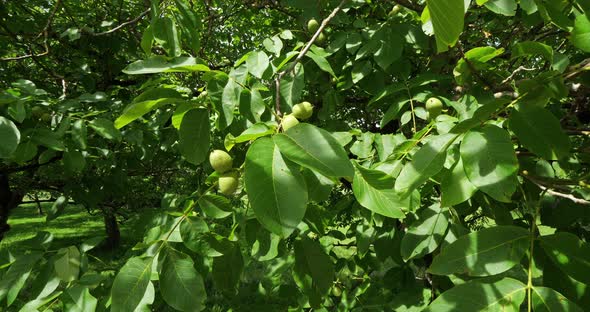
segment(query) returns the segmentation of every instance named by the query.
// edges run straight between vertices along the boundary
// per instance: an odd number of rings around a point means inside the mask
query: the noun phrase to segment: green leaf
[[[3,144],[0,144],[0,158],[10,158],[14,152],[15,152],[20,141],[20,133],[18,129],[14,123],[10,120],[0,115],[0,141]]]
[[[512,110],[509,120],[510,129],[514,132],[524,146],[531,151],[541,157],[547,160],[552,160],[563,159],[569,155],[570,147],[570,142],[569,138],[564,132],[561,127],[560,122],[551,112],[542,107],[530,105],[519,105],[516,110]]]
[[[226,85],[224,86],[221,98],[221,107],[216,106],[216,110],[223,116],[219,118],[218,123],[222,130],[233,122],[235,109],[239,107],[241,95],[243,89],[233,78],[229,78]]]
[[[304,179],[296,166],[282,155],[278,148],[270,138],[260,138],[253,143],[248,150],[246,155],[244,180],[251,206],[257,218],[263,226],[272,232],[282,237],[287,237],[292,233],[304,217],[308,199],[307,191]]]
[[[457,273],[473,276],[486,276],[498,274],[506,271],[518,264],[526,252],[529,245],[530,232],[525,229],[513,226],[496,226],[471,233],[461,237],[449,245],[443,247],[441,253],[434,258],[429,270],[432,274],[441,275],[445,275]]]
[[[113,122],[107,119],[101,118],[97,118],[89,123],[89,126],[95,130],[97,134],[108,140],[112,140],[115,141],[120,142],[122,138],[120,131],[114,126]]]
[[[537,3],[536,5],[535,0],[520,0],[519,4],[521,8],[522,9],[529,15],[536,13],[538,10]]]
[[[353,192],[355,197],[362,206],[372,211],[385,216],[393,218],[405,218],[404,210],[410,211],[412,207],[412,195],[403,199],[393,189],[395,181],[392,177],[380,171],[367,169],[359,165],[357,165],[353,181]]]
[[[522,57],[527,56],[536,56],[541,55],[546,61],[553,62],[554,54],[553,48],[550,46],[539,42],[529,41],[525,41],[523,42],[519,42],[513,46],[512,51],[512,58]]]
[[[517,8],[517,4],[515,0],[488,0],[490,1],[486,1],[484,5],[491,11],[495,13],[504,15],[505,16],[514,16],[516,13]]]
[[[507,131],[499,127],[492,125],[487,125],[480,128],[469,131],[465,136],[461,144],[460,152],[466,174],[469,179],[477,188],[499,201],[504,202],[510,202],[510,198],[516,189],[518,183],[516,178],[516,174],[518,170],[518,163],[511,139]]]
[[[25,142],[21,142],[18,146],[12,157],[13,157],[14,161],[18,162],[19,163],[25,163],[31,160],[37,156],[38,150],[37,144],[31,141],[27,141]]]
[[[270,232],[265,229],[255,220],[251,220],[247,225],[248,234],[250,235],[248,239],[252,246],[251,251],[252,257],[258,261],[266,261],[274,259],[278,256],[279,252],[279,245],[281,242],[281,237]]]
[[[66,248],[62,248],[58,250],[54,264],[55,272],[60,279],[65,282],[69,282],[77,280],[80,272],[81,260],[81,255],[78,249],[74,246],[70,246]]]
[[[456,139],[460,135],[451,133],[433,137],[414,154],[411,162],[405,164],[395,183],[395,190],[400,193],[404,197],[409,195],[417,188],[442,169],[446,158],[446,152],[448,148]]]
[[[372,65],[370,61],[366,60],[366,61],[359,62],[355,62],[352,69],[351,75],[353,84],[356,84],[371,73],[373,69]]]
[[[399,92],[404,91],[410,90],[431,84],[437,82],[443,81],[449,79],[447,76],[442,76],[433,74],[426,72],[428,73],[421,74],[409,81],[405,82],[397,82],[391,85],[384,88],[382,92],[376,95],[370,100],[368,104],[370,105],[381,100],[385,98],[393,95]]]
[[[281,104],[285,104],[287,106],[281,106],[281,110],[287,107],[289,108],[298,103],[301,97],[303,89],[305,85],[304,76],[304,70],[302,65],[298,63],[293,71],[293,74],[289,74],[284,77],[281,81],[280,90]]]
[[[152,32],[154,39],[157,43],[162,44],[162,46],[170,57],[176,57],[180,56],[181,52],[181,48],[177,31],[176,24],[172,18],[166,17],[161,17],[152,22]]]
[[[460,157],[459,159],[448,172],[448,173],[444,175],[441,181],[441,206],[448,207],[457,205],[467,200],[473,196],[478,189],[470,181],[466,175],[463,164],[463,161]]]
[[[560,232],[547,236],[542,236],[540,239],[541,245],[551,260],[561,269],[570,276],[575,279],[586,284],[590,284],[590,246],[582,241],[576,236],[570,233],[564,232]]]
[[[85,150],[87,147],[87,130],[86,123],[84,120],[80,119],[73,122],[71,130],[71,136],[74,141],[77,144],[80,149]]]
[[[77,285],[66,289],[61,297],[64,304],[65,311],[72,312],[93,312],[96,310],[98,301],[95,297],[90,294],[88,287]]]
[[[246,64],[249,72],[254,76],[261,79],[265,71],[266,71],[270,64],[268,55],[263,51],[252,51],[246,60]]]
[[[316,171],[328,177],[335,177],[352,176],[354,172],[353,167],[344,149],[330,133],[313,125],[305,123],[300,123],[281,134],[275,135],[273,139],[275,143],[279,148],[281,153],[288,159],[305,167]]]
[[[147,113],[151,111],[161,107],[167,104],[180,103],[185,101],[181,99],[167,98],[161,98],[159,99],[132,103],[125,108],[121,116],[120,116],[115,120],[114,124],[117,129],[119,129],[141,117]]]
[[[226,197],[210,194],[206,194],[198,200],[199,207],[202,209],[206,216],[217,219],[221,219],[226,217],[232,214],[232,209],[230,201]]]
[[[526,294],[526,285],[517,280],[510,278],[505,278],[493,283],[485,283],[475,280],[454,287],[441,294],[437,299],[432,302],[424,312],[445,312],[460,311],[464,312],[489,311],[511,311],[516,312],[520,311],[520,306],[524,301]]]
[[[35,129],[31,140],[39,145],[41,145],[53,150],[58,151],[63,151],[65,148],[64,144],[63,139],[58,133],[46,128],[38,128],[40,129]]]
[[[203,280],[199,273],[195,270],[193,261],[189,256],[170,247],[164,248],[164,259],[159,276],[161,294],[166,303],[175,309],[181,311],[202,311],[205,307],[205,301],[207,296]]]
[[[179,148],[182,155],[188,162],[197,165],[203,162],[207,158],[210,144],[210,130],[209,115],[207,109],[194,109],[189,111],[184,116],[179,131]]]
[[[242,90],[239,107],[240,114],[244,116],[253,123],[257,123],[261,121],[261,115],[265,112],[266,108],[265,104],[260,91],[256,89],[250,90]]]
[[[244,265],[242,254],[241,254],[239,245],[233,244],[231,249],[219,257],[215,257],[212,264],[213,280],[218,288],[224,290],[234,290],[240,279]]]
[[[0,301],[7,297],[7,306],[10,306],[14,301],[22,289],[26,281],[30,275],[33,268],[42,255],[42,253],[34,252],[19,257],[10,265],[9,270],[5,272],[0,281]]]
[[[571,33],[570,39],[575,46],[580,49],[586,52],[590,52],[590,20],[586,14],[581,14],[576,17],[573,31]]]
[[[177,57],[170,60],[163,56],[152,56],[147,59],[137,61],[127,66],[123,71],[124,73],[132,75],[172,72],[207,72],[211,70],[205,64],[198,64],[196,59],[192,57]]]
[[[443,240],[449,223],[450,214],[448,208],[441,208],[440,205],[433,205],[421,211],[417,220],[412,223],[403,237],[401,243],[401,254],[404,260],[407,261],[413,258],[421,257],[434,251],[440,244]]]
[[[536,286],[532,288],[532,292],[533,308],[535,312],[582,312],[583,310],[578,306],[574,303],[558,292],[550,288],[544,287],[540,287]]]
[[[201,244],[200,240],[202,239],[204,233],[209,233],[209,228],[207,224],[201,217],[193,216],[188,216],[181,222],[179,231],[181,238],[185,246],[191,250],[198,252],[200,251]]]
[[[459,36],[463,30],[464,20],[464,0],[428,0],[426,1],[431,18],[436,39],[438,52],[443,52],[449,49],[448,47],[454,46],[457,41]]]
[[[308,295],[310,303],[312,307],[319,307],[323,300],[323,298],[331,288],[334,277],[334,266],[330,257],[324,251],[320,243],[306,238],[294,242],[295,264],[292,272],[294,280],[298,287],[302,289],[304,293]]]
[[[111,291],[111,312],[125,312],[134,311],[142,301],[148,287],[152,270],[153,258],[147,258],[131,257],[126,263],[115,277]]]
[[[278,57],[280,56],[280,53],[283,48],[283,43],[279,37],[280,36],[272,36],[274,37],[264,39],[263,44],[266,50],[274,54]]]
[[[306,56],[312,59],[320,69],[330,74],[334,77],[336,77],[336,76],[330,64],[327,60],[326,58],[311,51],[306,52]]]
[[[335,184],[333,180],[312,170],[304,169],[302,173],[305,179],[308,191],[308,196],[310,201],[314,201],[317,203],[325,201],[329,199],[333,188]]]
[[[72,172],[80,172],[84,169],[86,165],[86,161],[83,155],[80,151],[74,150],[69,150],[63,153],[63,162],[65,167],[67,171]]]
[[[56,218],[61,215],[67,206],[68,204],[68,198],[62,195],[63,196],[59,196],[49,209],[46,210],[47,215],[46,216],[46,222],[50,221]]]
[[[182,0],[175,0],[175,6],[178,10],[180,14],[177,18],[182,26],[183,34],[187,36],[190,48],[192,49],[193,53],[198,53],[200,46],[200,32],[202,24],[201,23],[201,16],[200,16],[188,6],[186,2]]]
[[[253,125],[247,129],[238,136],[233,139],[234,143],[242,143],[256,140],[258,138],[271,135],[275,133],[276,128],[272,128],[264,123],[258,123]]]
[[[380,44],[377,50],[373,55],[373,58],[379,67],[380,67],[384,70],[387,70],[391,64],[399,59],[402,55],[404,47],[405,41],[403,37],[392,27],[383,27],[370,39],[376,41]]]

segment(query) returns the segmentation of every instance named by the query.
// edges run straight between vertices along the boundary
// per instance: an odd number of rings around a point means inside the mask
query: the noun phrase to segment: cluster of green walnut
[[[309,33],[313,34],[318,30],[320,25],[318,21],[315,19],[310,19],[307,24],[307,29]],[[316,44],[321,45],[325,42],[326,38],[323,32],[319,34],[315,41]]]
[[[236,191],[238,187],[239,183],[239,175],[237,170],[233,169],[233,160],[231,156],[226,152],[221,150],[215,150],[209,155],[209,160],[212,167],[219,175],[218,184],[218,188],[219,192],[227,196],[233,195]]]
[[[311,103],[304,101],[304,102],[297,104],[292,107],[292,113],[284,116],[281,123],[284,132],[285,131],[299,123],[299,120],[303,120],[307,119],[311,117],[313,113],[313,107]]]

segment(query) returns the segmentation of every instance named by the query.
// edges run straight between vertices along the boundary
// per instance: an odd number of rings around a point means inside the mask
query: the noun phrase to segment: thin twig
[[[534,68],[527,68],[523,66],[519,66],[517,69],[512,72],[510,76],[509,76],[500,83],[503,84],[504,84],[508,82],[513,79],[513,78],[518,72],[523,71],[532,71],[536,69]]]
[[[137,23],[140,20],[150,12],[151,10],[149,7],[147,10],[143,11],[140,15],[133,19],[125,22],[109,30],[103,32],[97,33],[92,33],[93,36],[97,36],[106,35],[115,32],[120,29],[126,26]]]
[[[567,194],[555,191],[549,188],[549,187],[542,184],[537,180],[536,179],[525,174],[523,174],[523,176],[536,185],[543,191],[549,194],[554,196],[568,199],[575,203],[585,205],[590,205],[590,201],[583,199],[578,198],[574,196],[571,194]]]
[[[582,72],[586,70],[590,70],[590,58],[586,58],[588,59],[585,59],[581,62],[577,64],[570,67],[570,71],[564,74],[564,79],[568,79],[572,78]]]
[[[348,0],[342,0],[338,6],[324,19],[315,33],[300,52],[296,58],[287,69],[279,73],[275,79],[276,92],[275,95],[275,107],[276,113],[279,117],[281,115],[280,106],[280,82],[283,77],[288,73],[292,72],[296,66],[302,59],[310,49],[312,45],[330,21],[342,8],[347,1]]]

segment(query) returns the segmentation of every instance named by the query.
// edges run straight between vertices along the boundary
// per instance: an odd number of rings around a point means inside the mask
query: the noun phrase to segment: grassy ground
[[[22,244],[18,244],[35,236],[38,231],[46,231],[52,233],[54,237],[52,245],[53,249],[74,245],[78,245],[86,239],[94,237],[105,237],[104,225],[101,214],[91,215],[81,206],[72,205],[68,205],[64,214],[53,220],[46,222],[44,215],[40,215],[36,204],[26,204],[20,206],[13,211],[8,222],[11,228],[4,238],[0,243],[0,250],[7,248],[10,250],[17,250],[21,249]],[[131,221],[121,224],[122,245],[129,243],[138,237],[129,237],[129,235],[143,234],[128,230],[132,227],[134,222]],[[43,210],[49,208],[53,203],[42,203]]]

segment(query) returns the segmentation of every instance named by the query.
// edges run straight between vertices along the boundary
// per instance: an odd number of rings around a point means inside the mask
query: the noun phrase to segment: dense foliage
[[[10,311],[478,311],[580,311],[590,305],[590,185],[590,74],[590,4],[581,0],[397,0],[393,1],[333,0],[214,0],[88,1],[44,0],[0,1],[0,241],[10,229],[10,215],[25,201],[51,200],[47,223],[68,214],[68,206],[78,205],[104,218],[106,236],[91,238],[72,246],[52,246],[52,233],[42,232],[17,248],[0,247],[0,302]],[[143,240],[122,245],[119,223],[137,219]],[[121,266],[114,267],[92,253],[100,249],[119,250]]]

